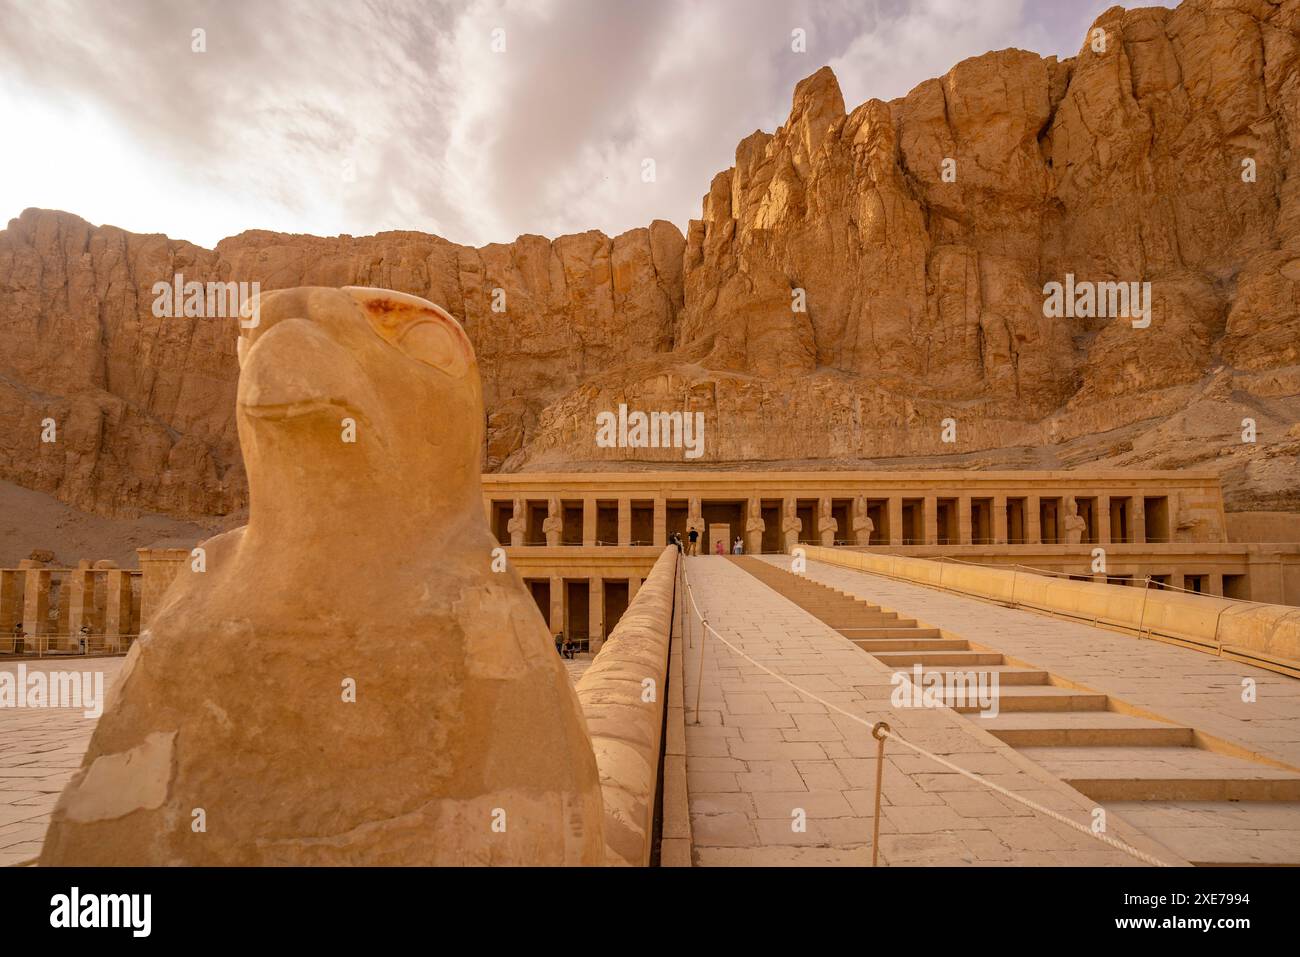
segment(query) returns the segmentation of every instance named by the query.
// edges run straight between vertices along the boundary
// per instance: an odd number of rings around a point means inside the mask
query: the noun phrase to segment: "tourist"
[[[744,552],[743,542],[741,537],[737,535],[732,547],[732,554],[739,555],[743,554]]]
[[[715,543],[715,554],[720,556],[724,554],[724,549],[723,542],[720,540]]]
[[[23,624],[21,621],[14,624],[14,631],[13,654],[23,654],[25,648]]]
[[[680,533],[674,530],[670,538],[670,543],[676,547],[680,554],[683,550],[683,546]]]
[[[689,546],[687,552],[688,555],[698,555],[698,542],[699,534],[697,530],[693,528],[689,530],[688,537]]]

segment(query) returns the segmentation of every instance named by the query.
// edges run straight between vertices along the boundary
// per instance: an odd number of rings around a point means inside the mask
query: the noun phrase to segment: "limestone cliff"
[[[328,239],[250,231],[209,250],[29,209],[0,238],[0,476],[108,514],[139,506],[187,516],[238,510],[246,496],[233,425],[234,320],[154,319],[150,286],[171,276],[260,281],[264,286],[372,284],[436,300],[463,321],[479,352],[488,413],[487,468],[521,469],[685,464],[680,450],[601,449],[595,446],[595,414],[618,407],[705,412],[705,467],[818,463],[831,467],[942,467],[1209,466],[1223,473],[1230,508],[1300,510],[1300,0],[1188,0],[1178,8],[1112,9],[1100,16],[1076,57],[1063,61],[1009,49],[970,59],[892,102],[871,100],[847,112],[833,74],[824,68],[797,85],[789,120],[772,134],[757,131],[738,146],[735,167],[716,175],[686,236],[663,221],[612,239],[596,232],[473,249],[417,232]],[[1081,281],[1151,283],[1151,325],[1138,329],[1126,318],[1046,318],[1043,287],[1071,275]],[[60,442],[39,442],[44,417],[60,423]],[[1245,418],[1256,421],[1257,443],[1240,440]],[[955,419],[956,442],[942,441],[942,420]]]

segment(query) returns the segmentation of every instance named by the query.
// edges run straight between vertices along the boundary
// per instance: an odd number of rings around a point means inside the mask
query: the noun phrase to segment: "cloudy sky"
[[[1012,46],[1065,57],[1077,53],[1087,27],[1113,0],[205,0],[0,0],[0,113],[8,133],[0,157],[0,224],[30,206],[69,210],[89,220],[143,232],[162,232],[207,246],[250,227],[329,235],[399,228],[431,231],[462,243],[508,242],[521,233],[560,234],[598,227],[611,235],[661,217],[686,226],[715,172],[732,165],[736,142],[758,128],[772,130],[786,118],[795,82],[827,63],[837,72],[848,109],[871,97],[893,98],[969,56]],[[795,29],[806,34],[806,52],[791,49]],[[645,159],[654,160],[654,182],[642,181]]]

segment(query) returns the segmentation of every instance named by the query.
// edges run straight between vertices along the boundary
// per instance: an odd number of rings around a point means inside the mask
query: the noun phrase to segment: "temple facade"
[[[1220,483],[1214,474],[1189,471],[973,471],[805,472],[676,470],[670,471],[487,474],[483,478],[484,506],[493,532],[525,580],[555,635],[563,634],[595,649],[611,630],[670,536],[697,530],[699,554],[733,551],[737,537],[748,554],[786,552],[801,544],[828,545],[997,565],[1017,564],[1071,577],[1142,585],[1150,575],[1154,585],[1256,601],[1300,604],[1300,544],[1230,542]]]
[[[988,471],[792,472],[694,470],[484,474],[483,503],[491,530],[530,591],[554,635],[568,637],[594,652],[611,632],[674,533],[686,540],[695,529],[699,554],[732,552],[738,541],[746,554],[785,553],[800,545],[819,545],[992,565],[1014,565],[1072,578],[1164,587],[1252,601],[1300,605],[1300,543],[1234,541],[1217,476],[1193,471]],[[140,571],[84,561],[74,570],[33,565],[0,571],[0,652],[78,652],[86,625],[89,651],[116,651],[138,631],[189,554],[187,549],[139,549]],[[20,623],[26,640],[17,642],[14,630]]]

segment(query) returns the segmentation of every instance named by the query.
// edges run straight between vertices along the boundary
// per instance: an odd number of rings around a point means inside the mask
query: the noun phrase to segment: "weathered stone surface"
[[[702,411],[707,419],[704,463],[894,467],[1210,466],[1223,474],[1230,509],[1300,511],[1299,438],[1287,432],[1300,417],[1300,53],[1300,0],[1186,0],[1179,8],[1109,9],[1096,20],[1107,42],[1063,61],[1009,49],[966,60],[900,98],[846,108],[834,76],[825,67],[797,85],[788,122],[740,142],[734,167],[716,175],[686,236],[664,221],[611,239],[595,232],[472,249],[416,232],[328,238],[247,232],[205,251],[186,243],[91,226],[69,215],[28,210],[0,238],[0,476],[101,513],[145,508],[191,518],[237,511],[247,499],[234,435],[234,321],[153,319],[149,287],[181,270],[187,278],[260,281],[266,289],[307,284],[384,286],[430,298],[459,318],[479,351],[487,412],[486,469],[625,468],[629,461],[681,462],[680,450],[596,448],[595,414],[617,408]],[[1136,329],[1125,319],[1045,318],[1043,285],[1070,275],[1089,282],[1150,282],[1152,324]],[[60,423],[60,442],[41,444],[39,422],[48,415]],[[1241,442],[1242,419],[1256,420],[1258,442]],[[957,420],[957,442],[941,441],[942,419]],[[791,310],[794,289],[804,291],[806,312]],[[1254,162],[1255,182],[1243,181],[1243,161]]]
[[[605,862],[600,781],[583,714],[535,606],[514,569],[491,570],[493,540],[482,511],[478,456],[483,422],[479,377],[470,343],[455,320],[421,300],[377,289],[302,288],[263,295],[260,326],[246,332],[236,410],[251,492],[249,525],[204,542],[206,569],[185,562],[142,638],[134,644],[81,767],[54,812],[40,861],[46,865],[469,864],[597,864]],[[356,422],[356,442],[341,441],[340,421],[345,416]]]

